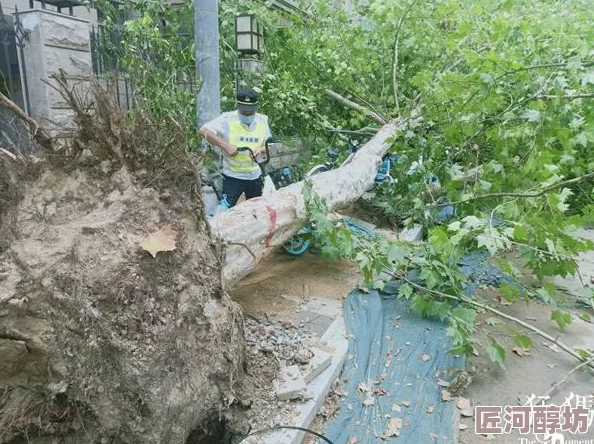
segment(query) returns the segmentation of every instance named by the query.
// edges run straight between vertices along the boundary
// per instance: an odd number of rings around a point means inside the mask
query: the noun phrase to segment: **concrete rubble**
[[[327,368],[331,365],[332,361],[332,355],[329,353],[319,348],[312,348],[313,353],[313,357],[310,361],[306,366],[303,373],[304,381],[307,383],[309,383],[319,375]]]
[[[292,365],[281,369],[281,373],[277,382],[276,380],[275,387],[276,393],[278,400],[283,401],[293,400],[298,398],[303,399],[306,393],[307,387],[298,365]]]
[[[317,347],[312,347],[308,349],[302,349],[299,353],[302,359],[298,362],[304,365],[295,365],[287,366],[281,369],[281,373],[275,385],[277,400],[284,401],[300,399],[303,400],[311,398],[311,394],[307,392],[307,385],[331,365],[332,361],[332,354]]]

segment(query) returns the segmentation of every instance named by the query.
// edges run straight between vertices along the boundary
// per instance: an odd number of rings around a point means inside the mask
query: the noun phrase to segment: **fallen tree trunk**
[[[259,261],[294,235],[308,221],[303,194],[303,181],[276,191],[265,197],[249,200],[225,212],[219,214],[211,220],[212,231],[226,244],[226,253],[223,269],[223,280],[227,285],[231,286],[252,271]],[[391,141],[406,125],[409,119],[401,117],[383,126],[372,139],[360,149],[349,164],[337,169],[316,175],[311,178],[312,192],[325,199],[329,210],[334,209],[357,199],[373,184],[377,169],[383,156],[391,146]]]

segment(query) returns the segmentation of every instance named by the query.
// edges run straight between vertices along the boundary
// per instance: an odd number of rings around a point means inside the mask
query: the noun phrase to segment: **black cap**
[[[253,89],[243,89],[238,92],[237,97],[237,109],[241,111],[247,111],[254,112],[257,110],[258,100],[258,96],[257,92]]]

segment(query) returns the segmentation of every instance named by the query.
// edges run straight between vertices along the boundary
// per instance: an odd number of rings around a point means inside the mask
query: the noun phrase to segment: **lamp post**
[[[264,45],[263,30],[261,25],[253,14],[241,14],[236,16],[235,22],[236,30],[236,47],[241,56],[235,61],[236,77],[236,90],[248,86],[253,87],[256,80],[261,83],[261,76],[263,74],[265,63],[257,58],[263,50]]]
[[[218,0],[194,0],[194,18],[196,46],[196,70],[201,81],[201,87],[197,94],[197,127],[199,128],[208,121],[220,115],[220,83],[219,60],[219,45]]]

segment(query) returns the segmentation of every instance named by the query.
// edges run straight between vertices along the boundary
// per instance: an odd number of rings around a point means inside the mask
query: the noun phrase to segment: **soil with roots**
[[[55,83],[74,112],[78,128],[77,136],[67,143],[44,143],[42,159],[25,156],[0,155],[0,394],[0,443],[199,443],[233,441],[233,432],[226,424],[234,386],[245,364],[242,310],[228,296],[221,281],[221,252],[203,217],[199,171],[188,156],[184,133],[174,121],[156,123],[140,111],[130,122],[124,120],[108,92],[97,83],[92,83],[92,103],[84,103],[61,76],[54,76]],[[175,244],[153,239],[155,258],[142,247],[148,236],[166,227]]]

